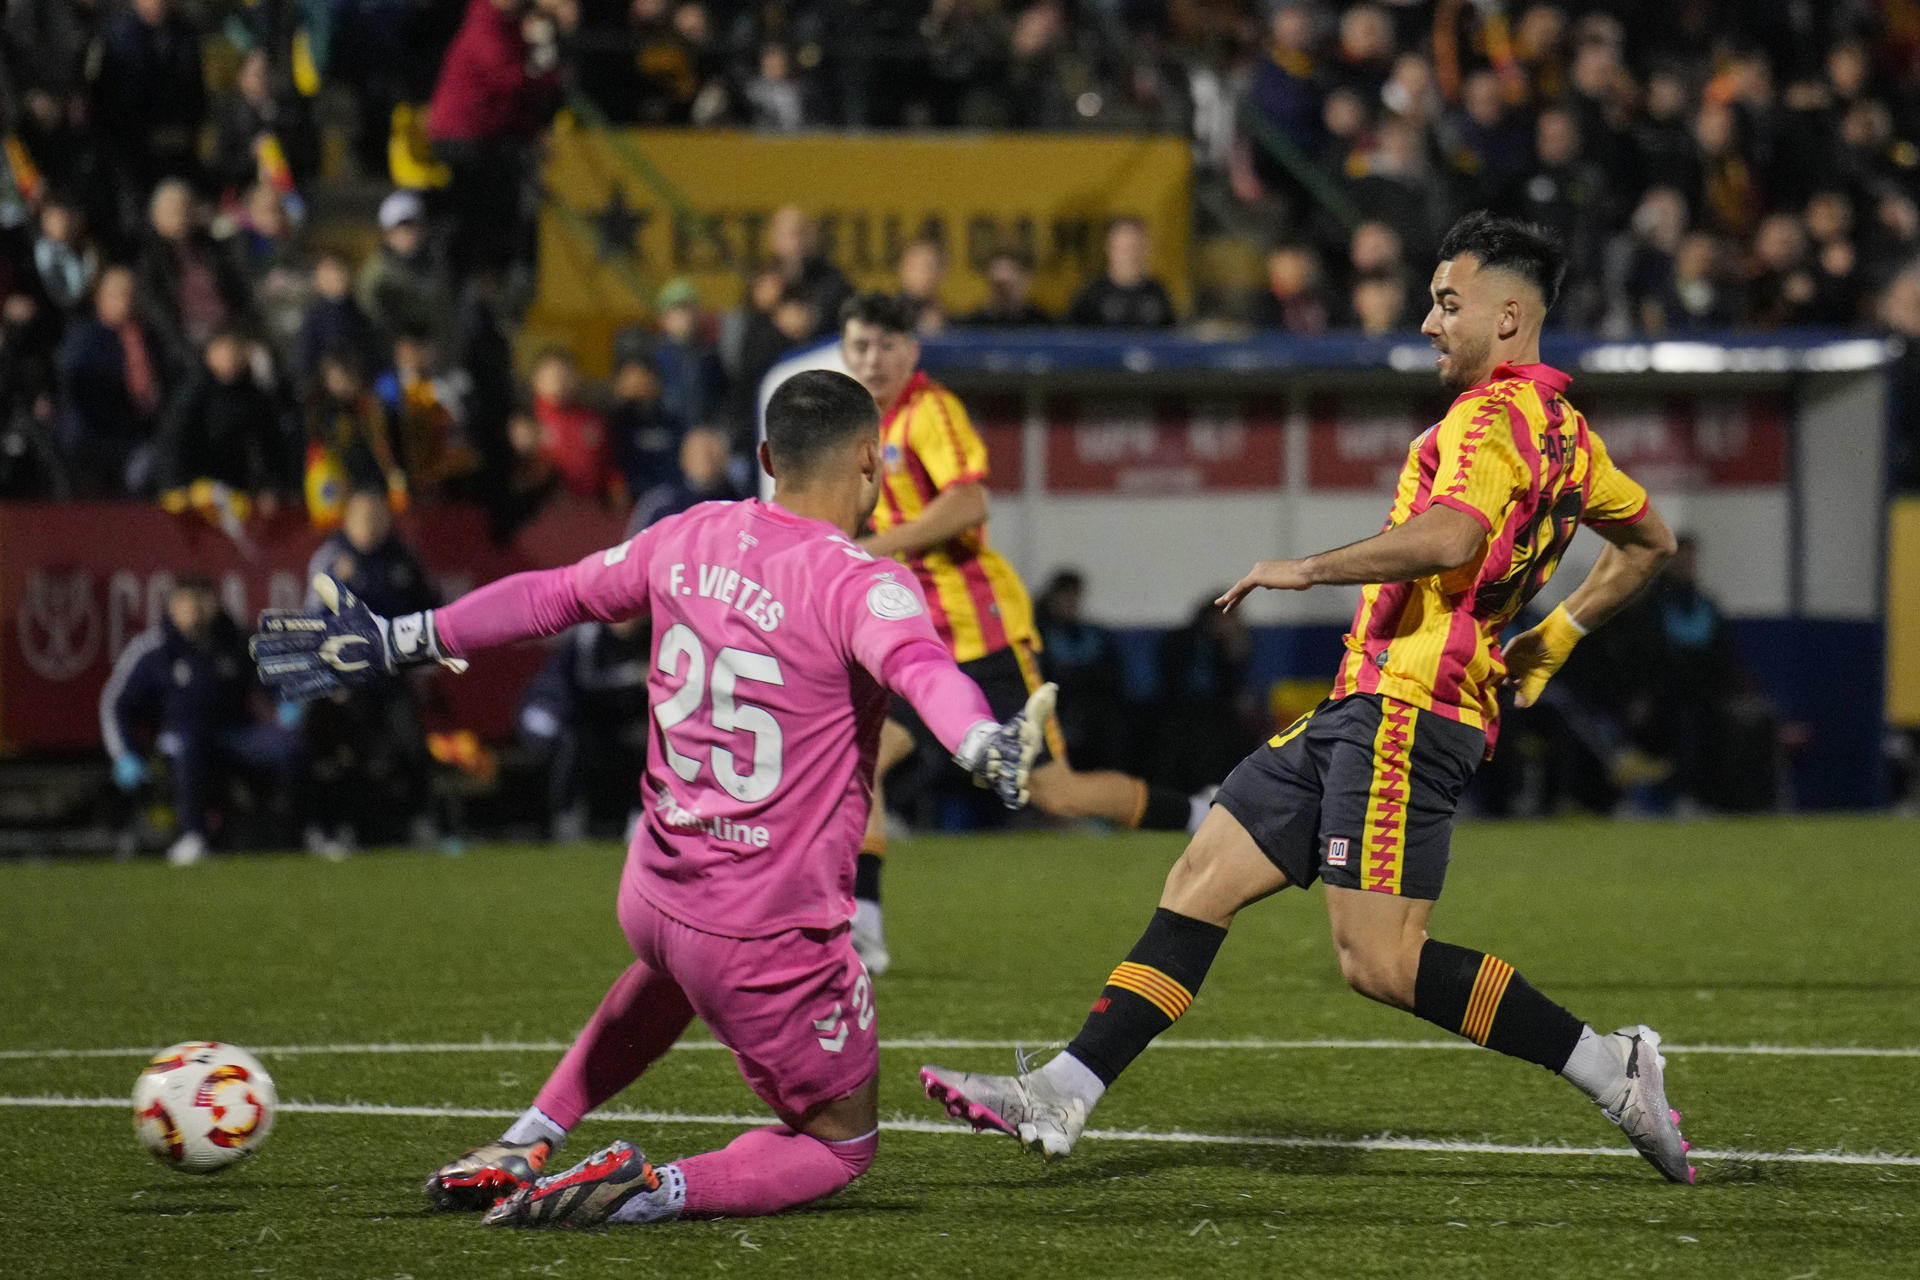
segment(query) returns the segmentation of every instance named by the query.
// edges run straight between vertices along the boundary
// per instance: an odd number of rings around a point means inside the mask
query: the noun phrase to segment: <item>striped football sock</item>
[[[1228,930],[1163,908],[1157,909],[1147,929],[1123,963],[1113,971],[1077,1036],[1066,1050],[1109,1086],[1155,1037],[1170,1027],[1190,1006]]]
[[[1540,993],[1505,961],[1478,951],[1430,939],[1423,945],[1415,987],[1415,1015],[1495,1051],[1535,1063],[1558,1074],[1566,1065],[1586,1026],[1581,1020]]]

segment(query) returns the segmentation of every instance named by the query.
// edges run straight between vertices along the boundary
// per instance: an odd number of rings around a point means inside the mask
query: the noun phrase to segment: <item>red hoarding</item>
[[[1786,481],[1788,436],[1785,404],[1778,396],[1599,396],[1578,403],[1593,428],[1601,435],[1613,460],[1642,483],[1659,490],[1780,485]],[[1390,490],[1411,442],[1434,421],[1422,415],[1432,407],[1423,401],[1379,396],[1327,396],[1312,397],[1308,405],[1308,485],[1314,490]]]
[[[1046,489],[1056,493],[1177,493],[1273,489],[1283,482],[1283,405],[1279,400],[1260,398],[1250,400],[1106,398],[1054,399],[1047,404]]]
[[[981,398],[968,404],[972,423],[987,449],[989,472],[986,483],[989,491],[999,493],[1019,493],[1024,487],[1024,430],[1026,413],[1024,400],[1018,397],[997,396]]]
[[[322,537],[295,514],[248,524],[243,545],[194,516],[174,516],[142,504],[0,505],[0,749],[75,748],[98,743],[98,695],[122,647],[157,617],[173,575],[192,570],[214,576],[230,612],[249,620],[263,607],[297,605],[304,594],[306,564]],[[569,562],[620,539],[624,516],[593,508],[562,506],[551,509],[504,548],[490,541],[479,509],[440,507],[404,517],[401,526],[447,597],[511,572]],[[466,727],[492,739],[508,734],[519,693],[545,656],[540,646],[525,646],[481,655],[465,677],[442,677],[435,697],[437,728]]]
[[[1330,394],[1312,397],[1308,404],[1308,486],[1315,490],[1350,490],[1391,494],[1413,440],[1432,423],[1424,414],[1426,406],[1401,397],[1337,397]]]

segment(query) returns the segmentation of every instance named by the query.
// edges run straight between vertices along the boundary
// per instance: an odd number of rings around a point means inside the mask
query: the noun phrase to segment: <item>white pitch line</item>
[[[1474,1050],[1477,1046],[1458,1039],[1264,1039],[1260,1038],[1210,1039],[1171,1038],[1152,1041],[1153,1050],[1278,1052],[1320,1050]],[[465,1042],[378,1042],[266,1046],[252,1050],[257,1056],[530,1053],[561,1053],[570,1047],[569,1041],[481,1041]],[[1661,1045],[1664,1053],[1709,1056],[1805,1057],[1920,1059],[1920,1046],[1847,1046],[1739,1044],[1667,1044]],[[1036,1036],[1027,1040],[926,1037],[883,1039],[882,1050],[1007,1050],[1048,1045],[1050,1039]],[[161,1045],[98,1048],[0,1049],[0,1060],[23,1061],[75,1059],[149,1058]],[[674,1046],[683,1051],[718,1051],[726,1047],[713,1040],[690,1040]]]
[[[1088,1129],[1082,1137],[1097,1141],[1467,1155],[1620,1157],[1638,1154],[1628,1147],[1581,1147],[1551,1144],[1519,1144],[1382,1136],[1353,1139],[1206,1133],[1195,1132]],[[1920,1156],[1873,1152],[1819,1151],[1771,1152],[1693,1149],[1692,1160],[1882,1167],[1920,1167]],[[283,1113],[413,1118],[513,1119],[521,1112],[500,1108],[351,1103],[283,1102],[278,1107]],[[749,1128],[765,1124],[768,1117],[628,1110],[595,1111],[595,1120],[670,1125],[704,1125]],[[124,1099],[0,1095],[0,1108],[119,1109],[128,1105]],[[956,1124],[898,1118],[881,1121],[880,1128],[892,1132],[970,1136],[970,1130]]]

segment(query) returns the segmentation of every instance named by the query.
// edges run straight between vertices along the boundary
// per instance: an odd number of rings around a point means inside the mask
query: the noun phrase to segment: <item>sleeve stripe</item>
[[[162,646],[161,634],[158,628],[152,628],[134,637],[122,651],[100,695],[99,712],[103,742],[110,758],[116,759],[128,749],[118,721],[117,703],[131,677],[133,671],[144,657]]]
[[[1644,498],[1638,507],[1629,515],[1611,518],[1586,518],[1585,523],[1591,527],[1606,526],[1621,526],[1634,524],[1640,521],[1650,509],[1650,500]]]
[[[1493,530],[1491,518],[1464,498],[1457,497],[1449,493],[1433,498],[1429,505],[1444,505],[1471,515],[1491,534]]]

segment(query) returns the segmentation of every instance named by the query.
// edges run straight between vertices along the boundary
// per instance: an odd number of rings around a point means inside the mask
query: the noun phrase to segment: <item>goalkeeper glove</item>
[[[1030,799],[1029,782],[1033,764],[1044,744],[1045,727],[1053,713],[1058,686],[1048,682],[1032,693],[1024,708],[1004,723],[978,722],[969,729],[952,759],[973,775],[976,785],[992,790],[1008,809],[1019,809]]]
[[[440,647],[431,610],[389,619],[373,612],[358,597],[332,577],[322,574],[315,577],[312,586],[324,609],[264,610],[249,647],[265,685],[284,702],[306,702],[345,687],[372,685],[393,675],[402,667],[436,661],[457,672],[466,670],[466,661],[448,656]]]
[[[1508,670],[1507,678],[1516,685],[1516,705],[1525,708],[1536,702],[1549,679],[1560,669],[1577,643],[1587,633],[1562,604],[1554,609],[1540,624],[1516,637],[1506,647],[1504,655]]]

